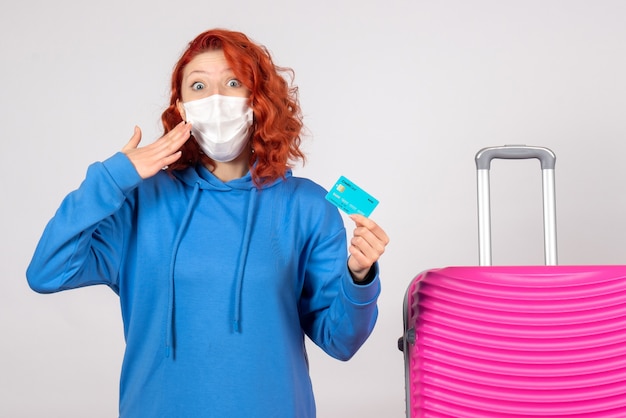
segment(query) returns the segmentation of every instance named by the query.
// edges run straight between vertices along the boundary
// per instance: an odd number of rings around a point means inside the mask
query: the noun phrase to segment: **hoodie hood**
[[[191,168],[181,171],[174,171],[174,176],[187,185],[193,188],[197,183],[200,189],[205,190],[225,191],[238,190],[250,190],[259,188],[253,182],[251,173],[249,170],[243,177],[226,182],[224,182],[218,178],[209,170],[203,165],[199,164],[195,168]],[[284,179],[278,179],[270,183],[262,185],[261,189],[272,187]],[[292,173],[291,169],[286,169],[285,178],[291,177]]]
[[[260,191],[253,181],[249,170],[243,177],[226,182],[221,181],[203,165],[198,166],[174,173],[175,177],[192,189],[186,210],[175,237],[169,269],[169,289],[166,328],[166,356],[170,356],[171,351],[175,345],[174,337],[175,333],[174,326],[175,297],[176,286],[174,273],[179,246],[183,238],[200,198],[201,191],[229,192],[235,190],[249,191],[246,209],[245,224],[243,230],[235,277],[236,289],[233,302],[232,317],[233,331],[241,333],[241,304],[243,281],[256,208],[257,195]],[[276,181],[263,185],[261,189],[270,188],[283,180],[278,178]],[[292,172],[289,168],[285,174],[285,178],[292,177]]]

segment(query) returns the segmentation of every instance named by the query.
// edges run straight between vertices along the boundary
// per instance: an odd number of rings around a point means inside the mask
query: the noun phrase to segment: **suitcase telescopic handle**
[[[549,148],[521,145],[506,145],[502,146],[483,148],[477,153],[475,158],[477,170],[479,231],[479,266],[491,266],[491,225],[490,202],[490,185],[489,176],[492,159],[537,159],[541,162],[543,193],[544,252],[546,265],[557,265],[555,183],[554,176],[556,156]]]

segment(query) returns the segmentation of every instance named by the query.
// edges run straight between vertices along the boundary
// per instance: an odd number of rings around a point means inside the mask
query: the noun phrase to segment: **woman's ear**
[[[180,100],[177,100],[176,102],[176,106],[179,113],[182,119],[182,120],[186,121],[186,114],[183,106]]]

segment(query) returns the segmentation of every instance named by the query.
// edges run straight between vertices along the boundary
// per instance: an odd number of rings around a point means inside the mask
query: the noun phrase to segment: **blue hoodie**
[[[143,181],[126,156],[120,152],[104,162],[91,165],[81,186],[67,196],[46,228],[26,273],[30,285],[36,292],[47,293],[97,284],[107,284],[120,298],[126,346],[120,381],[120,418],[151,417],[279,417],[315,417],[315,408],[304,341],[305,334],[328,354],[340,360],[348,360],[369,336],[377,318],[376,301],[381,288],[376,264],[374,280],[364,285],[354,284],[347,268],[346,233],[339,212],[324,199],[325,191],[313,182],[290,175],[258,190],[249,175],[224,183],[202,166],[171,174],[163,172]]]

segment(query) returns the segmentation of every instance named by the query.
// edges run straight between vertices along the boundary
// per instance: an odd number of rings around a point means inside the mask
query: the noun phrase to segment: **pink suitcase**
[[[408,286],[404,302],[404,334],[399,341],[399,348],[405,353],[406,417],[461,418],[500,417],[520,418],[525,417],[626,417],[626,266],[557,266],[554,191],[554,154],[546,148],[519,146],[485,148],[476,155],[478,174],[479,238],[480,267],[449,267],[421,272]],[[543,175],[545,248],[546,266],[491,267],[489,174],[492,158],[536,158],[540,160]]]

